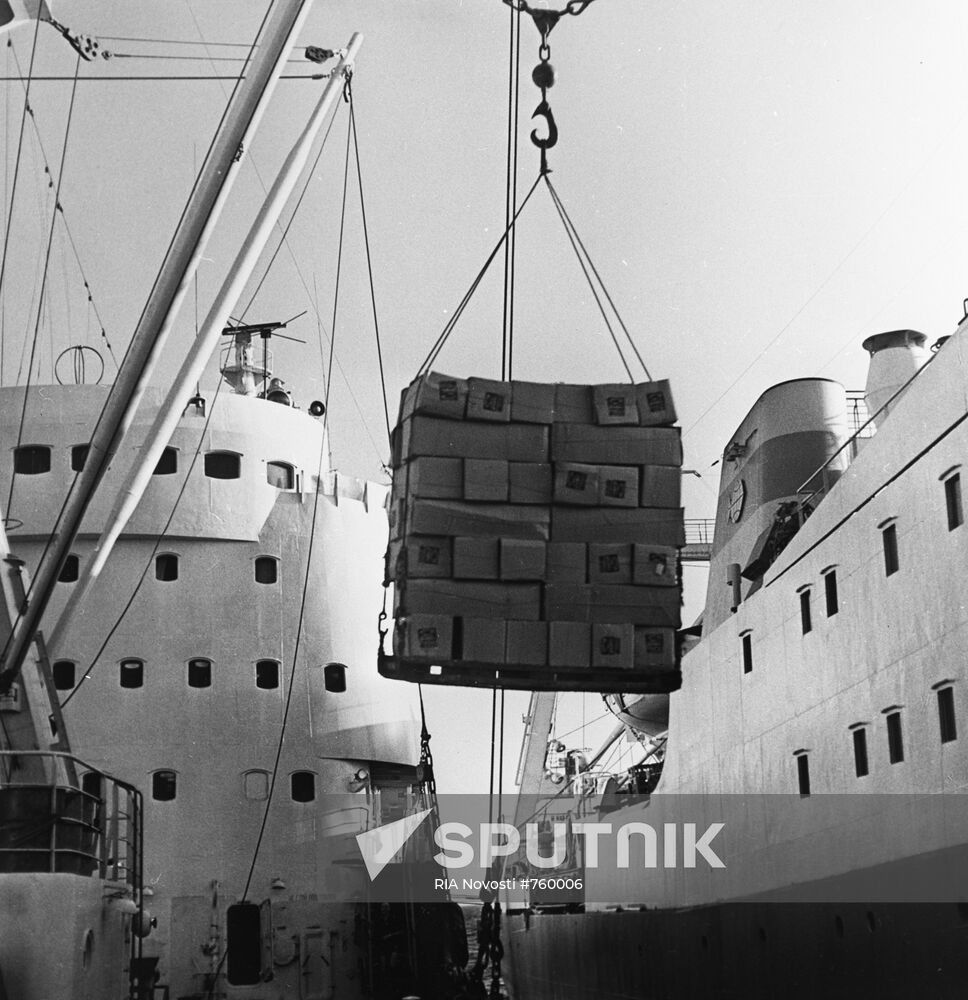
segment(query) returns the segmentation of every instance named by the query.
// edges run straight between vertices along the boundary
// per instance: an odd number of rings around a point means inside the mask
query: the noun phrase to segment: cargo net
[[[380,673],[415,682],[538,690],[668,692],[680,687],[678,631],[681,605],[680,548],[685,542],[681,494],[681,438],[667,381],[596,386],[461,379],[431,372],[416,379],[402,394],[399,421],[391,436],[393,485],[389,500],[390,537],[384,582],[394,587],[392,655],[381,646]]]

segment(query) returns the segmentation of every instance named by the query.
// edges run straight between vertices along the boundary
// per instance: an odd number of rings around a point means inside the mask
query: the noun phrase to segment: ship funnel
[[[866,405],[872,417],[877,413],[876,422],[882,422],[897,400],[889,401],[923,365],[931,357],[924,347],[927,335],[911,330],[898,330],[871,336],[864,341],[862,346],[871,356],[865,390]],[[878,413],[886,404],[886,409]]]

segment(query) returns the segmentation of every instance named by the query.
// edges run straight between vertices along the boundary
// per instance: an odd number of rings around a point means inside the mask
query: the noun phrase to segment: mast
[[[51,646],[55,645],[91,584],[98,578],[114,545],[141,499],[163,450],[167,445],[219,340],[232,309],[240,297],[266,243],[309,158],[312,147],[333,102],[340,94],[363,40],[362,34],[354,33],[343,55],[331,74],[324,90],[307,124],[285,160],[224,281],[158,413],[118,495],[96,549],[77,582],[51,635]]]
[[[91,441],[85,465],[72,486],[59,524],[55,528],[49,549],[39,565],[27,602],[0,662],[0,693],[9,688],[22,665],[29,645],[44,614],[60,572],[95,491],[133,421],[134,414],[188,289],[200,258],[239,171],[239,154],[255,131],[313,0],[273,0],[266,26],[259,38],[255,56],[244,80],[237,89],[181,219],[138,324]]]

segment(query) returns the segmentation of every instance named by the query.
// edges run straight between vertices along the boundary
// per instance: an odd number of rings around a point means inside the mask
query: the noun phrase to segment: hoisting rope
[[[39,31],[41,20],[37,18],[35,26],[27,79],[25,83],[25,96],[20,125],[10,198],[10,208],[7,213],[2,254],[0,258],[0,295],[2,295],[6,273],[6,267],[16,194],[23,148],[23,142],[27,116],[30,111],[29,99]],[[2,346],[0,346],[0,379],[2,376]],[[9,510],[3,512],[4,517],[9,516]],[[12,44],[8,39],[8,48]]]
[[[45,293],[58,210],[60,206],[60,193],[63,180],[74,109],[81,58],[78,53],[75,64],[74,79],[65,128],[61,158],[54,194],[54,210],[51,216],[35,325],[31,344],[26,383],[24,391],[15,449],[21,447],[31,385],[32,371],[36,352],[42,318]],[[11,516],[12,501],[16,479],[16,469],[11,478],[4,516]]]
[[[112,346],[107,336],[105,324],[101,315],[85,270],[62,202],[58,202],[56,210],[60,212],[66,234],[87,296],[87,300],[91,307],[100,329],[100,335],[117,371],[120,367]],[[28,112],[33,130],[44,164],[44,174],[51,178],[50,162],[46,151],[33,108],[28,106]],[[30,81],[22,79],[22,69],[15,49],[8,40],[8,48],[12,55],[25,90],[25,101],[28,95],[26,90]]]
[[[545,173],[544,178],[558,213],[587,280],[591,290],[630,380],[634,381],[632,374],[589,273],[590,269],[624,333],[635,356],[645,373],[647,379],[651,381],[651,375],[632,337],[602,279],[563,204],[549,176]]]
[[[204,423],[182,483],[175,498],[168,516],[160,532],[156,535],[154,543],[143,570],[131,594],[114,623],[108,631],[85,671],[81,675],[75,686],[59,705],[62,711],[89,678],[102,655],[132,606],[149,572],[162,541],[166,538],[171,524],[190,481],[192,473],[200,455],[224,380],[220,378],[214,392],[210,406],[208,406]]]

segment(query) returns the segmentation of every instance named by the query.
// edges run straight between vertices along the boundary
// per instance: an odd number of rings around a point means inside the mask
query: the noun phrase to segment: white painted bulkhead
[[[74,753],[144,790],[146,813],[145,883],[152,893],[147,905],[160,922],[144,950],[160,956],[162,977],[175,997],[198,991],[224,948],[224,910],[243,893],[266,804],[264,789],[275,760],[294,663],[295,677],[273,802],[248,896],[253,902],[271,898],[290,938],[321,932],[328,948],[347,948],[354,931],[351,907],[325,906],[359,881],[358,871],[327,859],[326,833],[336,826],[345,833],[347,815],[364,827],[368,819],[366,789],[349,790],[357,771],[375,761],[416,764],[420,742],[412,688],[379,678],[376,668],[383,554],[386,545],[385,488],[326,471],[323,423],[293,408],[223,390],[205,393],[206,413],[190,405],[170,443],[177,451],[177,473],[156,476],[83,607],[49,653],[52,662],[73,661],[77,680],[91,674],[64,710]],[[21,443],[51,448],[50,472],[15,477],[10,544],[33,567],[72,478],[71,448],[86,443],[107,390],[88,386],[31,388]],[[120,481],[158,402],[148,396],[127,453],[118,457],[84,523],[74,551],[84,563],[113,499],[112,484]],[[4,447],[0,491],[8,493],[24,390],[0,389],[0,423]],[[206,476],[204,455],[215,450],[239,455],[239,479]],[[175,513],[155,553],[177,556],[177,580],[156,579],[153,548],[174,507]],[[283,943],[275,991],[303,982]],[[168,802],[153,799],[153,776],[160,771],[175,772],[175,797]],[[327,663],[346,664],[346,692],[327,692],[322,672]],[[266,462],[285,463],[295,470],[292,490],[268,483]],[[188,663],[195,658],[211,661],[211,683],[203,688],[188,685]],[[313,800],[294,802],[290,782],[294,771],[313,774]],[[143,661],[143,686],[121,687],[121,660]],[[278,661],[278,686],[256,686],[256,662]],[[254,569],[259,556],[276,559],[277,581],[258,583]],[[138,593],[92,668],[94,658],[147,569]],[[51,609],[53,622],[72,584],[60,583]],[[340,795],[350,811],[332,817],[333,795]],[[347,975],[359,978],[354,957]],[[305,614],[299,628],[305,582]]]

